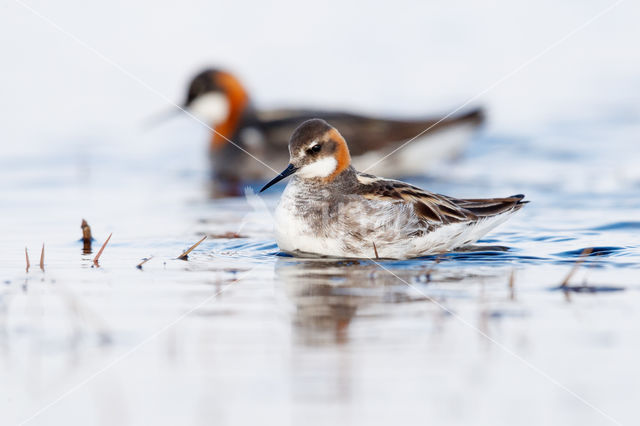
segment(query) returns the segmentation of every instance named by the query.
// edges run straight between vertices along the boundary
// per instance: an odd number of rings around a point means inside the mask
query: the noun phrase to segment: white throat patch
[[[322,178],[327,177],[335,171],[337,167],[337,163],[336,159],[332,156],[328,156],[307,165],[299,169],[296,174],[304,178]]]
[[[217,92],[213,92],[202,95],[194,100],[189,107],[190,112],[207,124],[215,126],[225,121],[230,113],[230,107],[229,102],[225,94]]]

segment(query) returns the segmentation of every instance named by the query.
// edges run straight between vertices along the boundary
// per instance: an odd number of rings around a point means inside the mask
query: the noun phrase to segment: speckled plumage
[[[429,192],[406,183],[357,172],[348,162],[341,167],[341,161],[336,161],[337,168],[326,176],[304,177],[294,174],[287,186],[276,210],[276,237],[279,247],[286,252],[299,252],[338,257],[363,258],[375,258],[374,242],[380,258],[408,258],[443,252],[473,243],[526,204],[521,195],[502,198],[480,199],[459,199]],[[347,144],[337,131],[322,120],[311,120],[302,124],[290,139],[291,168],[297,170],[335,154]],[[323,147],[312,153],[308,148],[319,143]]]

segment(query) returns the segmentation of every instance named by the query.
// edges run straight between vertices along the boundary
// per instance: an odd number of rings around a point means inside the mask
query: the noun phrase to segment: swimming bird
[[[276,240],[281,251],[292,253],[307,253],[331,257],[352,258],[381,258],[404,259],[445,252],[474,243],[492,229],[506,220],[526,203],[522,194],[501,198],[479,199],[461,199],[429,192],[407,183],[358,172],[351,164],[350,152],[344,137],[323,119],[312,119],[301,124],[294,132],[289,142],[289,164],[282,172],[263,187],[261,192],[287,177],[292,176],[281,197],[275,213]]]
[[[415,137],[425,130],[429,130],[391,157],[372,167],[371,172],[395,177],[420,175],[439,162],[459,157],[473,132],[485,121],[483,111],[479,108],[441,120],[435,116],[410,120],[372,117],[340,111],[320,111],[297,108],[289,109],[263,110],[256,109],[246,89],[237,77],[227,71],[211,68],[203,71],[192,79],[183,106],[213,129],[210,145],[213,179],[226,183],[229,191],[236,187],[240,192],[243,180],[267,179],[273,172],[230,142],[231,141],[271,167],[281,169],[286,158],[288,138],[299,124],[311,118],[319,118],[332,121],[349,141],[354,164],[361,168],[372,165],[408,140]]]

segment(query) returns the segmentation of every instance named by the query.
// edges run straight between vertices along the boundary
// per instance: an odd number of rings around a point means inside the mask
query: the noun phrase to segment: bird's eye
[[[316,153],[320,152],[321,148],[321,146],[320,144],[316,144],[307,150],[307,152],[311,154],[312,153]]]

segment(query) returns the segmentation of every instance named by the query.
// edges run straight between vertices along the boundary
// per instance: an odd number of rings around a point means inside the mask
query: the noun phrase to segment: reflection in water
[[[283,287],[286,294],[294,306],[293,327],[298,343],[310,345],[336,344],[345,344],[352,338],[350,331],[355,320],[368,321],[378,319],[389,315],[393,312],[389,305],[419,301],[430,302],[431,298],[444,300],[447,296],[454,296],[456,292],[444,292],[426,287],[430,282],[435,262],[431,260],[414,263],[418,266],[413,269],[396,269],[393,274],[383,269],[374,262],[357,260],[304,259],[279,258],[276,264],[276,282]],[[440,282],[456,282],[462,278],[457,274],[442,274],[439,278]],[[394,261],[386,264],[393,265]]]
[[[350,334],[352,323],[358,319],[364,319],[381,315],[381,310],[376,311],[375,306],[385,302],[388,289],[385,282],[378,280],[375,273],[379,270],[374,263],[359,261],[338,261],[326,259],[301,259],[279,258],[275,268],[277,285],[281,285],[285,293],[294,306],[292,317],[293,341],[297,348],[292,355],[292,385],[296,400],[303,402],[328,403],[352,401],[355,382],[352,350],[354,346]],[[335,344],[339,349],[330,356],[320,348],[330,351]]]
[[[363,382],[360,373],[368,362],[379,362],[383,372],[390,368],[398,374],[412,374],[396,363],[406,352],[425,356],[432,350],[438,351],[448,339],[447,333],[459,326],[447,310],[456,301],[471,301],[471,306],[475,306],[471,294],[484,279],[495,278],[495,274],[479,274],[452,268],[440,267],[434,259],[412,261],[410,268],[405,261],[384,261],[384,267],[391,269],[393,274],[371,261],[342,261],[330,259],[281,257],[276,261],[275,270],[276,288],[280,287],[288,302],[292,305],[291,323],[292,327],[291,384],[295,400],[302,403],[327,404],[348,404],[358,400]],[[487,331],[487,323],[477,325]],[[491,319],[480,317],[486,323]]]
[[[372,264],[362,264],[357,261],[307,260],[295,261],[279,259],[276,268],[276,279],[283,284],[285,291],[295,306],[293,325],[297,335],[304,343],[313,344],[321,343],[326,340],[332,340],[338,343],[345,343],[348,338],[348,328],[359,308],[373,303],[379,299],[379,292],[368,292],[371,288]]]

